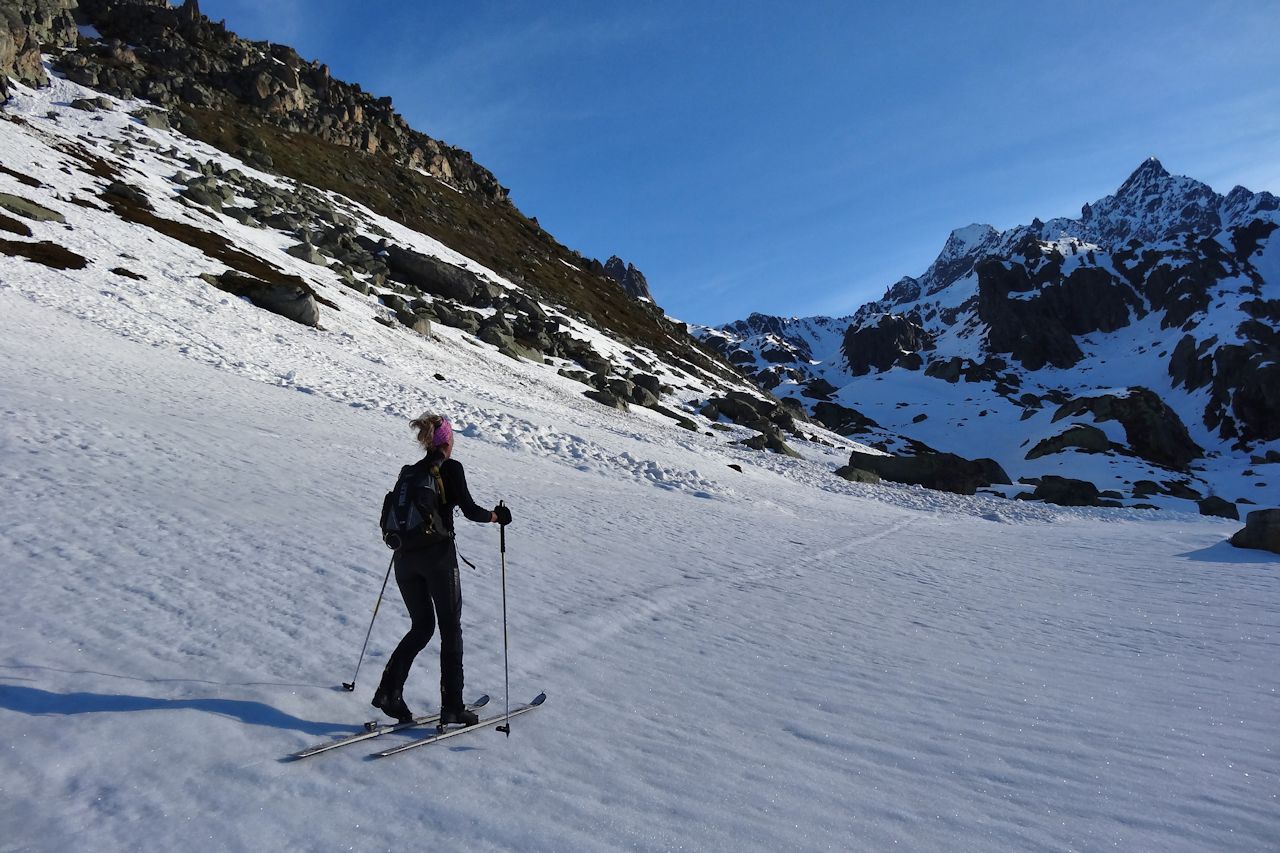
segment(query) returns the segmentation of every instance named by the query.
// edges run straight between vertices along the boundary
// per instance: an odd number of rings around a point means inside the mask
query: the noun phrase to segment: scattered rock
[[[147,280],[146,276],[131,271],[122,267],[111,268],[110,272],[116,275],[136,280]]]

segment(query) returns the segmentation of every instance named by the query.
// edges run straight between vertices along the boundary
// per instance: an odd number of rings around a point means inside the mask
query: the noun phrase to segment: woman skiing
[[[422,543],[407,543],[396,549],[393,559],[396,580],[413,624],[391,655],[371,704],[402,723],[414,717],[402,698],[403,687],[415,656],[428,644],[438,623],[441,639],[441,724],[476,724],[477,715],[463,704],[463,651],[461,627],[461,595],[457,554],[453,538],[453,509],[458,506],[471,522],[510,524],[510,510],[500,505],[491,511],[477,506],[469,493],[462,464],[451,457],[455,442],[451,425],[445,417],[425,413],[410,422],[426,455],[413,466],[422,479],[432,477],[436,488],[419,490],[439,502],[439,513],[449,537]]]

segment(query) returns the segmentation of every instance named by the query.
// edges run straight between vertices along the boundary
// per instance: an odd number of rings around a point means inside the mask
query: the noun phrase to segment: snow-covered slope
[[[935,262],[918,278],[903,278],[881,298],[844,318],[778,318],[759,315],[699,334],[775,394],[802,399],[814,413],[826,401],[825,423],[850,419],[841,409],[852,409],[879,425],[850,433],[891,451],[922,444],[961,455],[996,458],[1014,479],[1062,475],[1090,481],[1132,503],[1149,503],[1152,483],[1167,497],[1217,495],[1233,501],[1275,505],[1280,489],[1280,243],[1273,233],[1280,220],[1275,197],[1237,187],[1224,196],[1189,178],[1172,176],[1154,158],[1143,163],[1114,194],[1083,208],[1081,219],[1052,220],[1001,231],[975,224],[952,232]],[[1066,430],[1092,435],[1091,447],[1059,446]],[[1144,432],[1157,433],[1178,452],[1150,452]],[[1109,416],[1107,410],[1130,409],[1129,418]]]
[[[5,850],[380,850],[419,846],[473,850],[861,849],[1002,850],[1050,849],[1261,850],[1279,834],[1274,663],[1280,588],[1272,555],[1235,550],[1222,541],[1238,524],[1171,511],[1069,509],[899,487],[849,484],[830,475],[856,445],[820,430],[794,440],[805,460],[752,452],[733,442],[744,431],[688,430],[651,408],[609,409],[590,401],[551,364],[516,359],[450,325],[417,335],[393,320],[391,310],[322,267],[285,254],[293,239],[179,202],[172,175],[190,160],[278,180],[166,131],[142,127],[120,107],[85,113],[66,105],[86,93],[57,80],[52,90],[24,91],[0,129],[0,191],[23,196],[67,221],[19,219],[33,233],[9,238],[45,261],[65,256],[28,248],[48,241],[85,259],[84,268],[58,269],[20,255],[0,255],[0,548],[7,584],[0,608],[0,836]],[[453,416],[473,493],[512,506],[507,578],[513,702],[546,689],[547,707],[515,721],[510,739],[479,731],[396,759],[368,762],[363,745],[299,763],[280,760],[291,752],[359,726],[376,673],[408,623],[393,589],[381,608],[355,695],[345,692],[387,563],[374,522],[383,493],[414,449],[406,420],[427,407]],[[115,215],[101,194],[116,179],[142,190],[157,215],[223,236],[232,247],[307,281],[321,299],[319,326],[305,326],[213,287],[198,275],[226,271],[201,249]],[[464,573],[468,693],[502,696],[502,610],[496,529],[460,522],[460,550],[479,566]],[[449,249],[335,198],[334,205],[419,251],[489,274]],[[435,703],[435,644],[411,674],[407,698],[417,710]],[[650,354],[676,400],[709,394],[713,378],[678,373]],[[577,324],[574,331],[617,362],[646,355]]]

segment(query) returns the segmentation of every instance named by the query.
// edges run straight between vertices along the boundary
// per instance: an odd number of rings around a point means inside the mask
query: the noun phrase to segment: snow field
[[[97,849],[395,849],[411,837],[458,849],[881,849],[897,842],[915,849],[1264,849],[1276,832],[1280,765],[1274,751],[1277,584],[1274,561],[1221,543],[1234,525],[1177,514],[1142,522],[1036,507],[1042,519],[1002,517],[1008,502],[842,484],[834,491],[754,465],[740,473],[675,446],[646,445],[617,431],[580,429],[605,448],[657,451],[667,468],[706,471],[717,498],[671,489],[528,445],[463,434],[457,447],[478,500],[512,504],[508,575],[513,703],[547,689],[547,707],[516,720],[509,741],[483,732],[377,763],[361,745],[296,764],[278,759],[371,717],[367,693],[408,620],[392,589],[379,617],[356,695],[333,689],[350,675],[388,557],[373,528],[379,497],[413,448],[403,416],[259,382],[142,345],[0,289],[0,311],[12,333],[0,337],[4,469],[0,535],[12,583],[1,610],[0,717],[9,736],[0,769],[6,849],[65,849],[91,837]],[[480,569],[463,569],[469,696],[486,690],[502,706],[501,615],[495,529],[460,521],[460,548]],[[415,709],[434,705],[437,643],[416,664],[407,695]],[[868,497],[891,492],[931,499],[914,510]],[[459,406],[492,406],[469,391],[451,389]],[[553,409],[540,415],[549,433],[570,419]],[[1003,524],[974,516],[978,503]]]

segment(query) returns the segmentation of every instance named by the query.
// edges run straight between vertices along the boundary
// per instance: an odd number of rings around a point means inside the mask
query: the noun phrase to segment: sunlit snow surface
[[[514,362],[451,328],[431,340],[374,323],[375,305],[280,250],[289,238],[223,221],[216,228],[311,281],[342,308],[309,330],[210,288],[194,276],[222,268],[196,251],[68,202],[96,194],[94,179],[32,147],[32,129],[0,121],[2,162],[48,184],[32,190],[0,174],[0,187],[64,212],[73,226],[33,222],[34,239],[60,242],[92,259],[87,270],[62,272],[0,256],[0,545],[6,581],[0,616],[0,850],[669,850],[1271,850],[1280,834],[1279,567],[1275,556],[1225,545],[1238,523],[1169,512],[1065,509],[902,487],[849,485],[829,473],[848,453],[798,441],[807,462],[747,451],[642,410],[621,414],[592,403],[548,367]],[[369,743],[293,764],[284,755],[358,727],[379,670],[408,622],[393,590],[380,612],[355,695],[334,689],[351,675],[389,556],[376,537],[376,511],[399,466],[415,456],[406,419],[427,407],[453,414],[472,491],[480,502],[511,504],[507,579],[513,703],[546,689],[547,707],[516,720],[509,740],[486,730],[392,759],[368,762]],[[498,530],[459,521],[460,548],[480,569],[463,571],[468,692],[504,701]],[[62,83],[18,102],[41,133],[118,134],[127,116],[67,111]],[[138,160],[129,175],[167,216],[216,224],[164,197],[164,164]],[[435,642],[411,675],[406,698],[416,711],[436,703]],[[119,264],[149,276],[140,282],[106,273]]]

